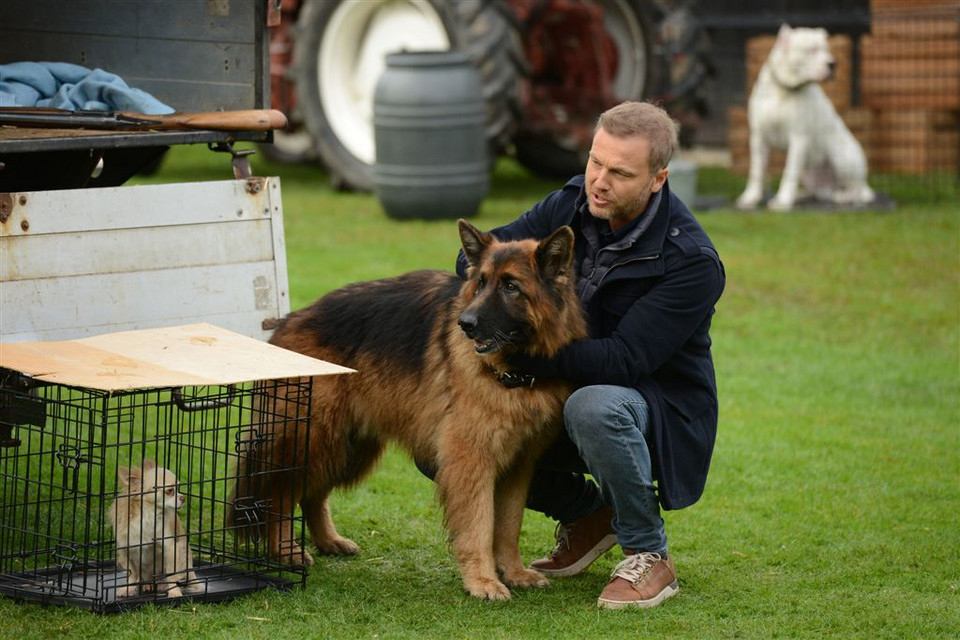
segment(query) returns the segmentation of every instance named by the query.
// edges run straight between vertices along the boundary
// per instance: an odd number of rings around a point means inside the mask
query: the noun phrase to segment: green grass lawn
[[[228,603],[146,608],[129,614],[100,616],[73,609],[0,602],[0,637],[263,638],[956,638],[960,632],[960,196],[950,180],[933,192],[920,181],[885,181],[899,205],[895,211],[848,213],[739,213],[727,208],[698,213],[727,266],[727,289],[718,306],[713,333],[721,407],[720,430],[706,493],[698,505],[664,515],[682,590],[678,597],[651,611],[599,612],[594,603],[619,555],[612,551],[581,576],[555,580],[548,590],[519,592],[508,602],[484,603],[466,596],[446,544],[432,488],[402,453],[392,450],[372,478],[356,490],[335,496],[333,507],[339,530],[364,548],[357,558],[319,558],[304,589],[286,593],[264,591]],[[422,268],[451,268],[459,244],[453,221],[397,222],[385,217],[373,195],[333,193],[322,173],[311,168],[270,165],[254,160],[258,175],[281,175],[292,306],[300,307],[340,284]],[[511,219],[559,183],[533,179],[514,163],[502,161],[475,224],[486,229]],[[229,179],[229,160],[198,147],[172,151],[154,182]],[[521,544],[528,562],[552,547],[553,522],[528,511]],[[700,192],[734,198],[744,181],[717,168],[701,171]]]

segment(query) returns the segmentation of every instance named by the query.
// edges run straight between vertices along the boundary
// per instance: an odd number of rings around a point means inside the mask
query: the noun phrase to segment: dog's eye
[[[476,289],[478,293],[479,292],[484,288],[486,283],[485,278],[482,276],[478,278],[477,287]]]
[[[165,491],[166,495],[171,496],[175,495],[176,491],[175,488],[167,488]]]
[[[504,280],[501,285],[504,290],[509,293],[515,293],[519,292],[519,287],[514,281],[510,280]]]

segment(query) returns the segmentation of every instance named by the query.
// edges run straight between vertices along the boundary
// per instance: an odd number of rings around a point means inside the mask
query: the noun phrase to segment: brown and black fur
[[[358,545],[340,536],[331,520],[328,499],[334,489],[358,484],[374,467],[388,442],[396,442],[418,459],[435,465],[438,493],[445,511],[445,522],[466,589],[474,596],[490,599],[508,599],[510,587],[543,587],[548,583],[542,575],[525,568],[517,548],[524,506],[535,460],[562,426],[562,407],[570,389],[558,380],[538,380],[530,387],[506,388],[497,378],[510,354],[520,349],[534,355],[550,355],[587,332],[573,284],[573,233],[564,227],[542,241],[501,242],[460,220],[460,237],[470,265],[466,282],[447,272],[419,271],[384,280],[354,284],[328,294],[307,308],[288,315],[270,340],[275,345],[355,369],[357,373],[314,378],[307,479],[292,473],[259,486],[249,480],[241,490],[255,500],[269,499],[283,511],[299,502],[314,546],[323,554],[354,554]],[[290,522],[270,521],[266,527],[271,553],[310,565],[314,560],[296,544]],[[305,443],[274,442],[271,450],[280,452]]]

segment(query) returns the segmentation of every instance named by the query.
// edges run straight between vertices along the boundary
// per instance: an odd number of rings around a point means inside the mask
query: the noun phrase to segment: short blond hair
[[[625,101],[609,109],[600,115],[596,123],[595,132],[601,129],[616,137],[644,136],[650,141],[650,155],[649,164],[651,172],[656,173],[668,165],[678,145],[680,125],[661,107],[649,102]]]

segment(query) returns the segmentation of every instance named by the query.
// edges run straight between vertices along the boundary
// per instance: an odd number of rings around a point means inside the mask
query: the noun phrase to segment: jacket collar
[[[608,246],[617,250],[630,250],[643,255],[661,253],[669,223],[670,198],[669,177],[659,191],[659,197],[652,197],[647,209],[642,216],[653,216],[649,224],[638,224],[624,237]],[[577,224],[585,237],[596,239],[598,232],[595,225],[599,222],[589,213],[584,178],[580,175],[580,191],[575,201],[576,217],[581,218]],[[588,225],[593,226],[592,230],[587,229]]]

